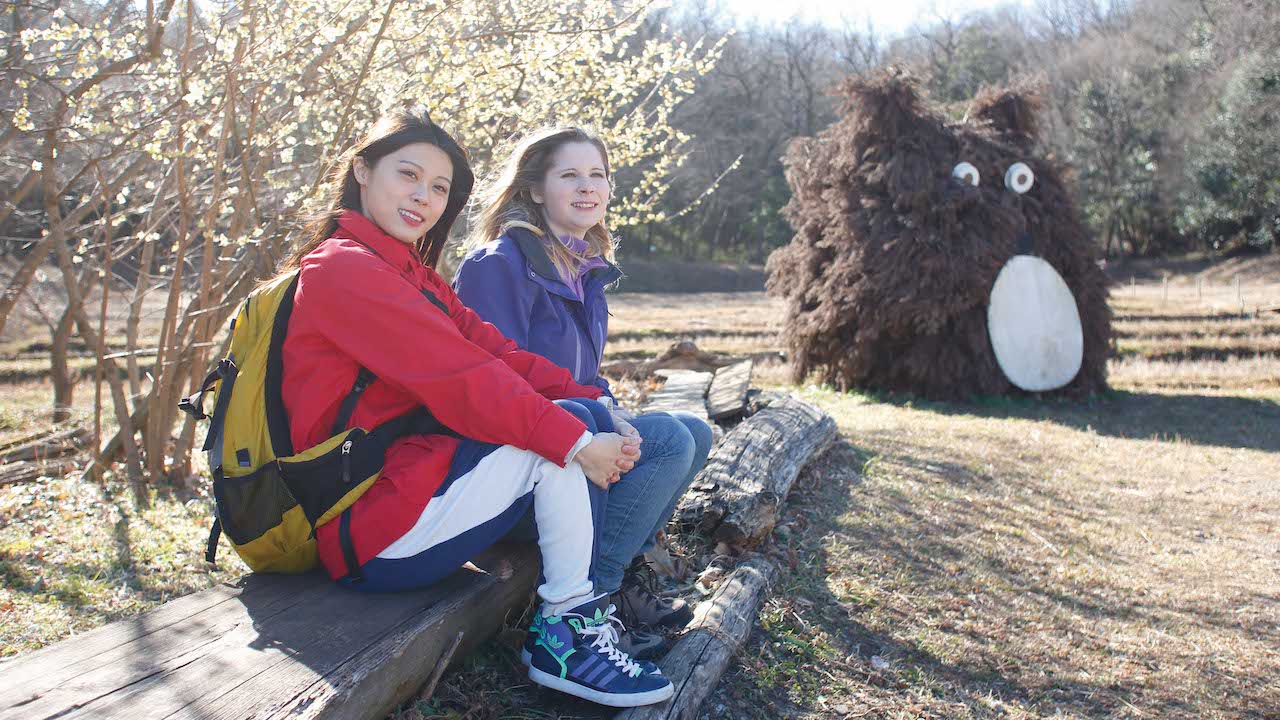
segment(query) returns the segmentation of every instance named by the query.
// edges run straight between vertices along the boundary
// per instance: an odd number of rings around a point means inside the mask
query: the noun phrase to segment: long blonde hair
[[[603,221],[589,229],[585,235],[588,246],[583,254],[575,253],[555,237],[542,206],[533,201],[532,191],[544,182],[554,154],[560,147],[573,142],[588,142],[598,149],[603,160],[606,176],[613,185],[607,150],[602,140],[592,132],[578,126],[558,126],[538,129],[521,137],[512,149],[507,159],[480,186],[473,198],[472,229],[464,245],[467,252],[489,243],[514,226],[529,229],[544,239],[548,254],[558,271],[567,276],[573,274],[588,258],[601,257],[613,263],[616,242]]]

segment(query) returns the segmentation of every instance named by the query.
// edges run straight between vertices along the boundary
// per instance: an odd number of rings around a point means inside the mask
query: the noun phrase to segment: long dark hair
[[[362,211],[360,200],[360,186],[354,174],[354,161],[359,156],[371,168],[383,157],[413,143],[426,142],[444,151],[452,163],[453,176],[445,209],[435,225],[426,232],[416,249],[426,265],[435,269],[454,222],[468,201],[474,184],[474,176],[467,153],[446,131],[434,122],[426,111],[394,110],[383,115],[372,127],[364,138],[344,154],[334,168],[327,183],[325,210],[308,220],[304,228],[304,242],[282,263],[281,271],[299,268],[301,260],[337,230],[339,217],[348,210]]]

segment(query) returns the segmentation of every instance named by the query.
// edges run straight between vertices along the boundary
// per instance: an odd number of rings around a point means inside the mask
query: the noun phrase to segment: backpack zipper
[[[341,445],[341,457],[342,479],[343,484],[347,485],[351,484],[351,450],[355,441],[348,439]]]

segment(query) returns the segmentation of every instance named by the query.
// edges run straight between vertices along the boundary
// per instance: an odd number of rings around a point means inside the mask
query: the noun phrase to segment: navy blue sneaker
[[[604,705],[615,707],[636,707],[660,702],[672,696],[674,687],[652,663],[634,660],[616,646],[622,625],[615,615],[617,609],[608,603],[608,595],[602,595],[557,616],[543,617],[541,612],[535,612],[528,639],[522,656],[529,665],[528,675],[535,683]]]
[[[642,666],[646,673],[661,675],[661,670],[651,660],[666,649],[666,639],[662,634],[632,629],[621,633],[615,647],[623,651]],[[531,664],[532,655],[538,635],[530,630],[526,636],[521,652],[521,660],[526,667]]]

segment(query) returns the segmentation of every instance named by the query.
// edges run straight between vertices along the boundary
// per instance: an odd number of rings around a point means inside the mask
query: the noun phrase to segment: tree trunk
[[[137,398],[142,396],[141,375],[138,365],[139,338],[141,315],[142,309],[151,279],[151,267],[154,261],[156,240],[146,240],[142,250],[138,275],[129,307],[129,313],[126,323],[127,352],[126,363],[131,396]]]
[[[178,104],[174,147],[178,156],[174,160],[178,207],[178,221],[177,236],[172,255],[172,270],[165,313],[162,322],[150,400],[150,417],[144,435],[146,469],[150,478],[156,480],[166,475],[166,464],[176,411],[177,389],[186,377],[178,358],[184,349],[180,342],[178,331],[178,312],[184,278],[183,273],[187,249],[192,233],[192,205],[187,179],[187,146],[189,108],[184,100]],[[193,14],[193,3],[188,0],[186,9],[185,32],[179,58],[179,94],[184,96],[190,79]]]
[[[35,245],[29,252],[3,292],[0,296],[0,333],[4,330],[8,318],[18,301],[29,285],[40,265],[48,255],[52,245],[51,236],[46,236]]]
[[[0,332],[3,332],[7,319],[38,269],[53,248],[51,233],[37,243],[28,254],[0,298]],[[46,169],[31,175],[41,181],[43,195],[60,198],[70,190],[69,184],[59,188],[52,174],[54,158],[48,151],[45,155]],[[71,227],[80,222],[98,207],[98,201],[84,202],[61,218],[64,227]],[[114,179],[112,184],[104,193],[109,195],[118,191],[121,186],[136,174],[144,164],[144,158],[132,162]],[[52,148],[56,142],[46,138]]]
[[[52,412],[52,421],[56,424],[70,419],[73,401],[74,381],[69,370],[68,356],[68,345],[74,323],[73,315],[69,305],[64,311],[53,333],[50,350],[51,378],[54,389],[54,396]]]
[[[101,342],[100,336],[92,324],[83,304],[79,281],[74,270],[70,252],[66,245],[66,232],[57,193],[52,185],[52,176],[46,175],[45,209],[49,223],[49,235],[67,291],[68,312],[72,314],[80,334],[89,345],[96,346]],[[128,439],[124,447],[130,461],[129,470],[135,497],[140,507],[148,507],[150,502],[142,476],[137,452],[131,441],[133,430],[127,399],[124,394],[118,368],[110,358],[103,358],[104,371],[111,387],[116,414],[121,426],[121,436]],[[47,158],[52,162],[52,147]]]

